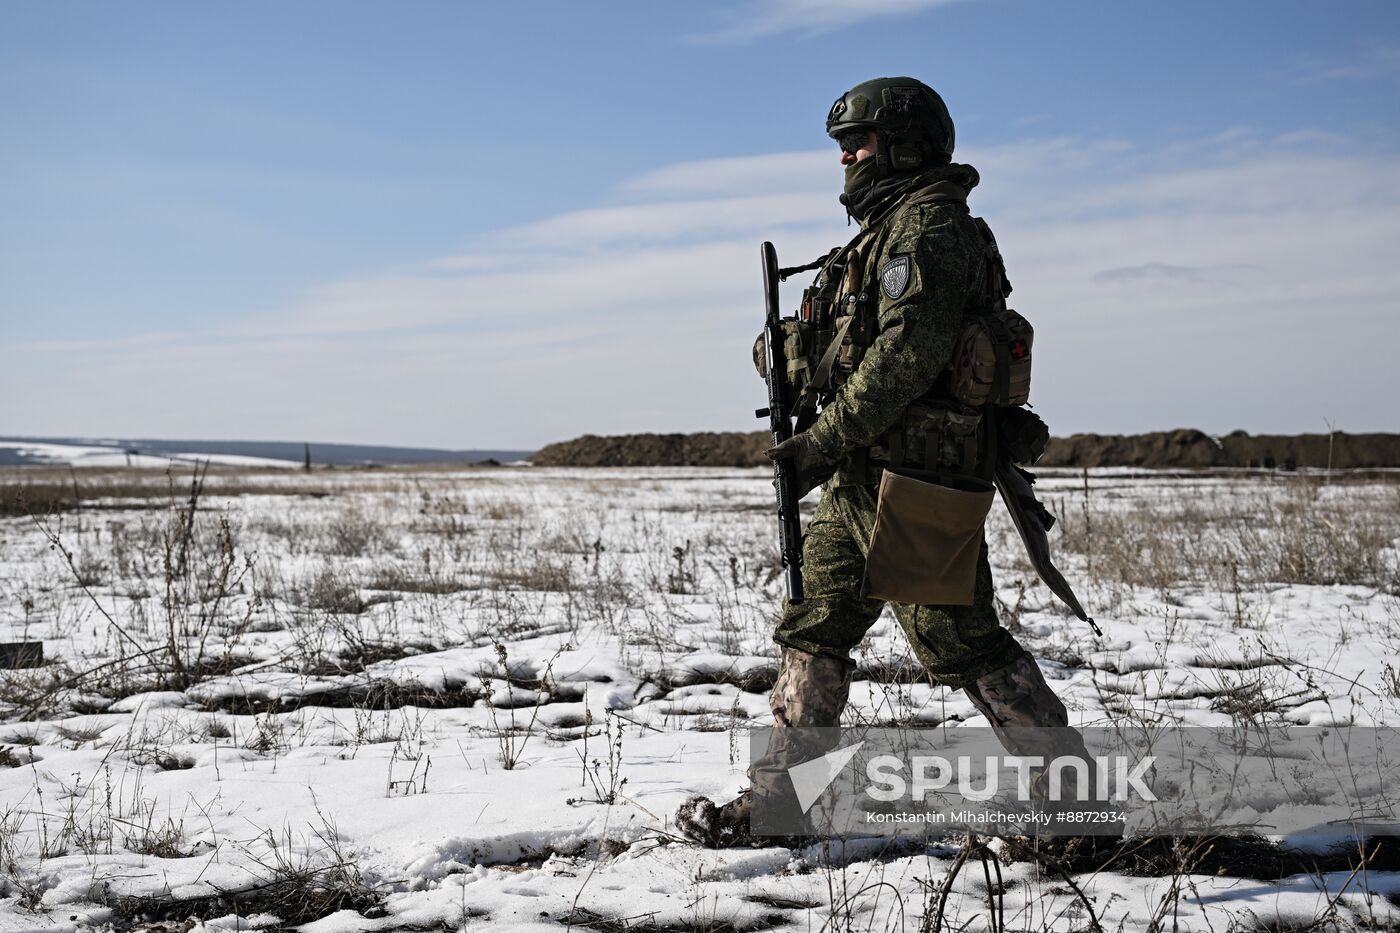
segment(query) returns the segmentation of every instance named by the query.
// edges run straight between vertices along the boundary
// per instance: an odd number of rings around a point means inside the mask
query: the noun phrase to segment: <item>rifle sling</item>
[[[815,405],[821,387],[825,385],[840,349],[842,342],[854,319],[855,315],[848,315],[838,329],[799,397],[794,408],[793,416],[798,416],[807,405]]]

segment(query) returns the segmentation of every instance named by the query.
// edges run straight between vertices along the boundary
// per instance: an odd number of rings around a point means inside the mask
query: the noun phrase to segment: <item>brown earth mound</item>
[[[641,434],[603,437],[587,435],[568,441],[548,445],[529,458],[537,466],[753,466],[768,463],[762,452],[769,444],[769,437],[763,432],[726,432],[721,433],[671,434]]]
[[[1134,435],[1079,434],[1053,439],[1040,465],[1060,467],[1130,466],[1156,468],[1256,467],[1289,469],[1305,467],[1349,469],[1400,467],[1400,434],[1368,434],[1250,435],[1241,431],[1217,438],[1191,428]],[[641,434],[603,437],[591,435],[546,446],[530,459],[539,466],[755,466],[768,464],[763,452],[770,442],[766,432],[683,434]]]
[[[1205,433],[1190,429],[1136,435],[1112,435],[1078,434],[1065,438],[1052,438],[1041,464],[1046,466],[1097,467],[1105,466],[1180,467],[1209,467],[1225,465],[1225,455],[1219,444]]]
[[[1078,434],[1052,440],[1040,465],[1078,467],[1131,466],[1166,468],[1183,467],[1254,467],[1290,469],[1303,467],[1348,469],[1400,467],[1400,434],[1360,434],[1250,435],[1240,430],[1218,439],[1190,428],[1172,431],[1135,435]]]

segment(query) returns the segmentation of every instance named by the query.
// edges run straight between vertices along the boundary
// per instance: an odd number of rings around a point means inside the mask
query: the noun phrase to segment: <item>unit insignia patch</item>
[[[896,257],[887,261],[881,268],[879,275],[883,291],[889,300],[896,300],[904,294],[909,283],[910,275],[910,257],[906,255]]]

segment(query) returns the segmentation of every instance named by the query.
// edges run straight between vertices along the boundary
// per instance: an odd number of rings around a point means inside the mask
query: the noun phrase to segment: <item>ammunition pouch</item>
[[[784,346],[783,353],[786,364],[786,373],[787,387],[793,398],[798,397],[810,383],[815,365],[814,360],[820,352],[816,345],[816,329],[810,323],[796,319],[783,319],[781,323],[784,335]]]
[[[867,556],[861,594],[874,598],[912,605],[971,605],[974,600],[977,565],[983,538],[983,528],[995,494],[991,483],[971,477],[952,477],[936,473],[907,473],[886,469],[881,478],[875,523]]]
[[[871,451],[873,458],[886,462],[897,471],[936,471],[941,473],[973,476],[985,472],[982,453],[984,438],[984,417],[982,412],[939,401],[916,401],[907,407],[902,417],[882,438],[879,446]]]
[[[817,345],[818,333],[814,326],[802,320],[783,318],[780,322],[783,333],[782,356],[785,362],[786,389],[794,396],[800,395],[810,383],[822,348]],[[752,348],[755,367],[761,378],[767,379],[767,360],[764,334],[760,332]]]
[[[984,242],[983,291],[978,304],[969,309],[943,384],[952,397],[964,405],[978,409],[986,405],[1013,406],[1026,404],[1030,394],[1033,330],[1028,320],[1007,306],[1006,301],[1012,290],[1006,275],[1003,259],[990,228],[981,218],[974,218]]]

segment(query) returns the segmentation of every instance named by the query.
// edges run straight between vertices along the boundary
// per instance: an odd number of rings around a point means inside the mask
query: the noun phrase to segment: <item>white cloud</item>
[[[812,192],[769,193],[767,188],[756,184],[731,197],[674,201],[578,211],[501,232],[496,242],[521,250],[547,248],[592,252],[601,247],[615,247],[626,242],[639,243],[674,242],[749,232],[774,222],[812,224],[830,217],[832,199],[815,197]]]
[[[1306,84],[1342,80],[1374,80],[1400,75],[1400,44],[1372,40],[1362,45],[1344,60],[1314,61],[1306,65],[1297,83]]]
[[[926,9],[947,4],[955,0],[836,0],[748,0],[737,8],[727,11],[728,25],[696,37],[696,41],[720,43],[741,42],[787,32],[795,32],[804,36],[817,35],[859,22],[871,19],[910,14]]]
[[[839,155],[833,150],[774,153],[686,162],[651,171],[627,182],[620,189],[623,193],[654,199],[677,195],[690,197],[731,195],[736,192],[762,191],[770,194],[794,192],[822,193],[830,188],[834,165],[839,164]]]
[[[762,392],[748,357],[762,315],[757,242],[773,238],[785,263],[804,262],[851,235],[837,202],[841,170],[829,153],[787,153],[689,163],[650,172],[621,187],[617,203],[500,231],[462,252],[395,272],[322,285],[293,306],[249,315],[218,333],[130,335],[119,344],[49,342],[24,346],[0,379],[18,432],[271,437],[477,447],[529,446],[582,433],[749,428]],[[1142,430],[1187,424],[1214,430],[1316,430],[1329,415],[1347,430],[1392,428],[1393,379],[1384,349],[1400,341],[1400,268],[1392,258],[1400,234],[1400,159],[1314,138],[1270,139],[1239,133],[1153,152],[1112,141],[1049,139],[967,152],[985,178],[971,203],[996,229],[1016,288],[1014,302],[1037,326],[1036,404],[1056,430]],[[784,298],[793,307],[801,283],[792,283]]]

